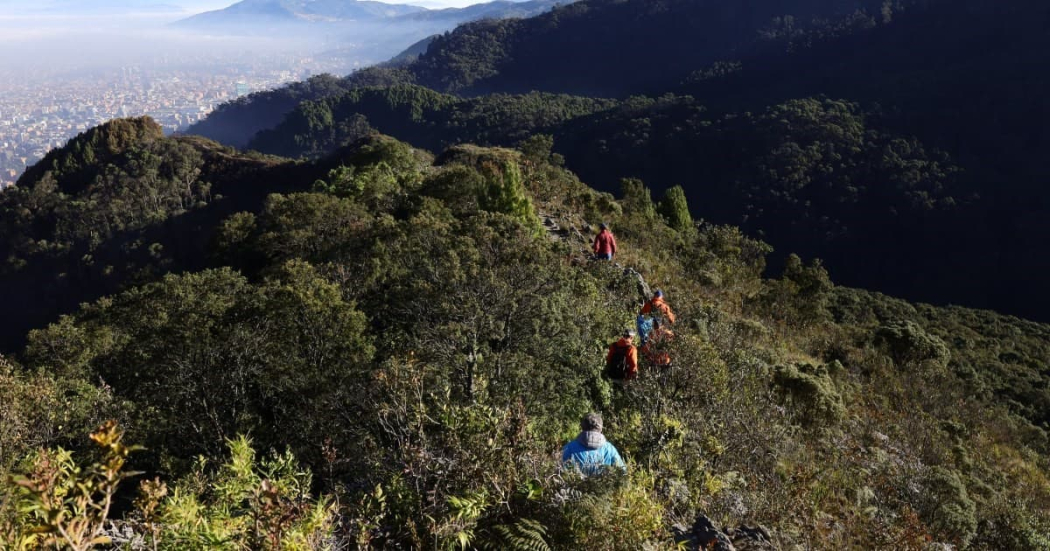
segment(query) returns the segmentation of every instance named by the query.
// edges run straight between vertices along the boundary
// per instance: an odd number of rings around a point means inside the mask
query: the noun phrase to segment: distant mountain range
[[[572,3],[572,0],[497,0],[489,2],[481,3],[461,8],[450,8],[420,11],[399,17],[403,20],[424,21],[451,21],[464,22],[485,19],[525,18],[534,16],[548,11],[555,6]]]
[[[403,4],[390,4],[368,0],[243,0],[224,9],[204,12],[177,22],[181,28],[213,31],[231,30],[241,32],[254,29],[263,30],[276,24],[287,25],[386,23],[393,25],[431,22],[452,25],[484,18],[527,17],[539,14],[564,1],[550,0],[537,0],[519,1],[501,0],[473,5],[463,8],[451,8],[431,10],[418,6]]]
[[[243,0],[223,9],[205,12],[180,21],[179,25],[185,27],[221,28],[227,26],[241,27],[248,25],[279,23],[313,23],[326,22],[369,21],[426,11],[425,8],[407,5],[397,5],[365,0]]]
[[[261,36],[323,42],[327,53],[364,63],[372,63],[388,59],[412,44],[431,36],[449,31],[460,24],[485,19],[521,18],[534,16],[550,10],[557,5],[571,3],[566,0],[537,0],[519,1],[501,0],[464,7],[430,10],[419,6],[385,3],[366,0],[244,0],[223,9],[205,12],[172,23],[176,29],[222,36]]]

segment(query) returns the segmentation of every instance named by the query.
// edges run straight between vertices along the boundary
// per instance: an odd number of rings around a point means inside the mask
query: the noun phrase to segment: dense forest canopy
[[[716,222],[738,225],[780,248],[826,259],[847,280],[898,288],[909,294],[946,302],[989,284],[984,274],[959,271],[959,262],[975,243],[985,243],[987,228],[980,216],[979,192],[950,157],[912,138],[883,130],[875,118],[853,103],[816,98],[789,101],[757,113],[715,113],[691,96],[637,97],[622,101],[534,93],[523,95],[498,94],[469,98],[440,94],[415,85],[362,88],[317,102],[304,102],[273,130],[260,132],[250,147],[272,154],[315,157],[375,130],[395,135],[423,148],[437,149],[461,142],[513,146],[532,131],[552,134],[554,149],[571,169],[605,189],[615,189],[624,175],[663,185],[682,184],[693,205],[693,215]],[[788,252],[773,257],[779,264]]]
[[[468,97],[473,103],[450,102],[402,123],[381,102],[356,104],[335,90],[308,98],[339,111],[314,131],[301,128],[302,113],[290,111],[283,127],[250,143],[255,147],[288,155],[318,155],[372,127],[424,147],[437,148],[461,141],[502,145],[517,143],[497,117],[472,115],[479,105],[497,106],[519,135],[534,108],[503,93],[536,90],[617,98],[626,108],[562,113],[562,121],[537,120],[531,131],[555,134],[555,148],[575,171],[601,190],[614,191],[621,177],[640,177],[657,192],[682,184],[698,218],[741,224],[784,253],[798,251],[825,259],[843,281],[914,299],[991,308],[1044,320],[1050,303],[1040,279],[1050,266],[1035,250],[1045,249],[1050,231],[1040,213],[1049,200],[1041,183],[1046,177],[1039,156],[1046,142],[1048,83],[1038,70],[1047,49],[1049,9],[1044,3],[928,2],[639,2],[622,2],[582,1],[527,20],[476,22],[434,39],[418,60],[360,71],[341,81],[348,88],[415,84]],[[820,185],[767,186],[764,176],[734,184],[796,206],[782,217],[748,200],[725,204],[721,178],[754,178],[742,170],[725,170],[728,162],[762,167],[772,152],[725,144],[729,136],[672,118],[758,121],[751,113],[774,113],[798,102],[821,102],[847,103],[865,127],[895,141],[879,160],[865,142],[869,164],[808,179]],[[898,224],[896,214],[882,218],[888,194],[915,185],[952,202]],[[821,185],[886,191],[871,209],[808,202]],[[789,127],[753,124],[753,143],[803,148],[825,144],[811,135],[796,139]],[[827,170],[839,161],[799,150],[793,163]],[[901,184],[901,162],[917,183]],[[471,121],[443,131],[452,116]],[[246,144],[259,127],[252,126],[236,143]],[[642,93],[652,100],[640,102],[625,96]],[[701,117],[687,114],[700,108],[710,113]],[[659,99],[667,91],[679,100]],[[637,105],[657,105],[641,113]],[[299,141],[277,146],[278,139]]]
[[[763,279],[769,247],[732,227],[692,221],[680,187],[655,200],[639,180],[624,180],[620,199],[592,190],[561,166],[548,135],[529,137],[518,150],[455,145],[438,156],[374,133],[315,161],[297,163],[238,154],[209,142],[153,136],[151,120],[117,121],[86,134],[54,155],[63,160],[112,138],[94,166],[81,160],[1,197],[14,209],[31,206],[23,192],[56,194],[49,209],[25,210],[25,228],[51,228],[57,213],[70,213],[67,234],[25,233],[27,242],[49,234],[66,248],[96,252],[162,228],[168,240],[192,242],[185,255],[125,259],[137,276],[78,283],[82,306],[55,308],[0,365],[0,469],[19,475],[1,482],[0,536],[6,544],[132,537],[164,549],[208,546],[218,538],[255,548],[413,547],[638,549],[701,545],[706,523],[742,528],[718,536],[758,548],[921,547],[933,542],[977,549],[1041,549],[1050,525],[1048,446],[1050,327],[988,312],[920,305],[835,285],[821,263],[790,256],[779,278]],[[600,377],[605,349],[656,287],[663,289],[679,316],[667,348],[673,368],[642,363],[639,379],[621,387]],[[588,410],[604,413],[605,433],[627,460],[626,473],[584,479],[562,470],[553,458]],[[163,210],[130,211],[95,241],[85,225],[116,218],[81,198],[103,193],[121,205],[105,174],[126,173],[117,188],[160,199]],[[589,233],[599,220],[614,228],[621,247],[615,263],[591,261]],[[36,265],[39,254],[90,272],[91,259],[28,249],[26,265],[5,268],[3,283]],[[849,105],[803,106],[850,126]],[[145,173],[129,172],[151,154],[161,157]],[[194,197],[205,176],[215,183],[209,197]],[[64,501],[55,499],[69,487],[94,488]],[[87,169],[98,175],[80,190],[74,189]],[[108,495],[121,505],[103,508]]]
[[[52,152],[20,178],[18,185],[0,194],[0,302],[18,315],[4,316],[0,323],[0,349],[12,349],[24,340],[25,333],[83,302],[117,290],[131,282],[147,281],[176,267],[204,267],[208,237],[202,229],[235,210],[261,201],[268,192],[280,189],[292,168],[283,160],[239,153],[216,143],[195,137],[165,138],[159,125],[147,118],[115,120],[84,133]],[[241,189],[234,197],[227,194],[232,185]]]
[[[273,91],[256,93],[221,107],[217,112],[190,128],[189,133],[202,135],[240,148],[258,131],[273,126],[301,100],[319,100],[354,87],[414,83],[442,92],[475,95],[491,92],[518,93],[537,91],[611,97],[642,93],[660,93],[682,82],[695,71],[772,41],[779,34],[769,28],[789,15],[800,30],[825,26],[853,15],[855,9],[880,10],[882,0],[803,0],[738,3],[719,0],[629,0],[625,1],[582,0],[553,8],[550,13],[526,19],[489,19],[468,23],[430,40],[425,53],[412,62],[367,68],[340,79],[326,75]]]

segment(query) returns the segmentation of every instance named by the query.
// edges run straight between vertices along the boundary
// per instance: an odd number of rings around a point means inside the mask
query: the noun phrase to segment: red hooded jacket
[[[611,231],[604,229],[594,238],[593,249],[595,254],[603,255],[606,254],[615,254],[617,250],[617,246],[615,238]]]

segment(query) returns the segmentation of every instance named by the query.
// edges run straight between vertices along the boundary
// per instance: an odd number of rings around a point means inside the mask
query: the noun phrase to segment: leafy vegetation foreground
[[[1048,327],[986,312],[920,306],[833,285],[821,264],[790,257],[781,279],[761,279],[769,247],[730,227],[693,223],[680,188],[654,203],[642,181],[625,180],[621,199],[589,189],[552,159],[549,137],[531,137],[517,150],[456,146],[435,157],[389,138],[372,135],[317,162],[280,165],[289,185],[258,203],[235,198],[268,189],[266,170],[246,171],[231,158],[225,193],[246,210],[188,225],[136,216],[105,228],[113,237],[154,224],[209,239],[200,267],[179,264],[177,257],[30,334],[23,350],[0,362],[0,469],[11,474],[0,486],[0,539],[5,546],[85,549],[110,544],[170,549],[456,548],[461,549],[669,549],[699,545],[685,536],[699,514],[725,527],[762,525],[752,549],[926,549],[936,543],[971,549],[1045,549],[1050,543]],[[600,378],[605,351],[654,287],[663,289],[679,317],[668,352],[674,367],[659,370],[643,363],[638,379],[620,387]],[[627,473],[584,478],[559,466],[561,446],[576,435],[581,416],[601,411],[606,435],[628,463]],[[10,197],[6,207],[24,214],[19,230],[44,235],[33,217],[65,212],[67,249],[84,246],[74,209],[18,210],[28,197]],[[608,222],[620,241],[616,264],[589,260],[588,243],[597,222]],[[50,198],[65,206],[75,192],[56,168],[39,176],[64,193]],[[194,214],[175,204],[149,214],[165,220]],[[195,209],[211,209],[190,184],[186,192]],[[202,161],[188,150],[178,154],[198,171]],[[8,244],[23,259],[42,252]],[[127,175],[148,190],[154,183]]]

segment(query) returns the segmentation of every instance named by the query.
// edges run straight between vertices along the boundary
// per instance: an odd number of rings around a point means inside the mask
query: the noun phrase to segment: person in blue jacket
[[[578,437],[564,446],[562,456],[563,464],[567,467],[574,467],[586,476],[599,474],[608,467],[614,466],[626,471],[626,466],[615,447],[607,441],[602,433],[603,423],[600,414],[594,413],[588,413],[581,422],[581,432]]]

